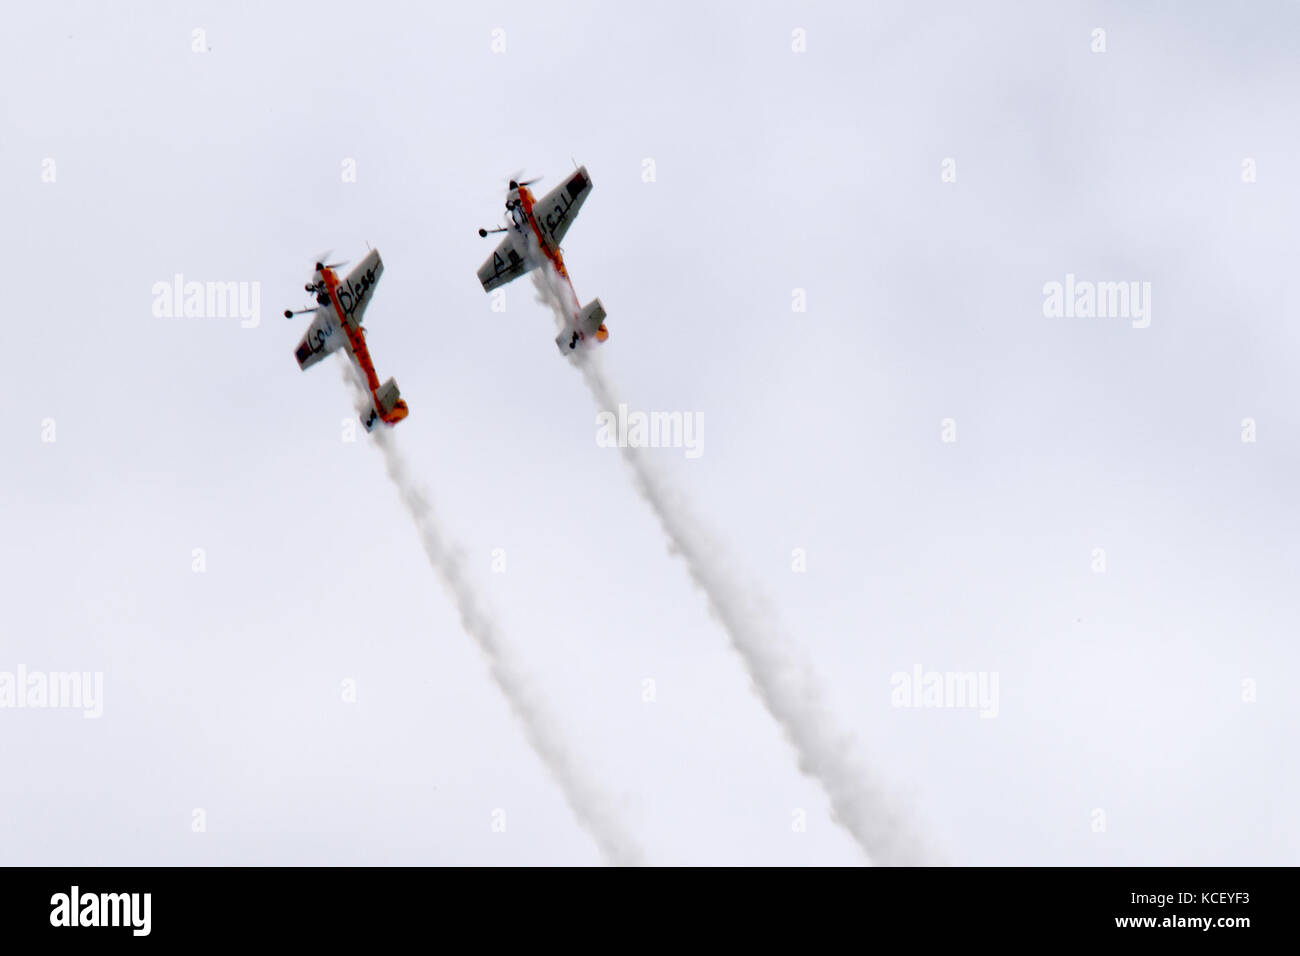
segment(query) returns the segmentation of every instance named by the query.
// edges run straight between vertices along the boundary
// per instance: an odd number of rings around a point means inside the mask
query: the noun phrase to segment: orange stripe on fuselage
[[[559,249],[552,249],[545,239],[535,218],[533,211],[535,201],[528,187],[520,186],[519,191],[521,204],[534,233],[541,251],[554,266],[557,272],[569,283],[571,292],[573,292],[572,285],[570,280]],[[574,292],[574,301],[577,302],[576,292]]]
[[[336,292],[340,282],[334,271],[327,267],[321,273],[330,300],[334,306],[335,311],[353,354],[367,379],[368,386],[373,396],[380,384],[361,331],[350,323],[345,316]]]
[[[533,212],[535,199],[527,187],[521,185],[518,189],[521,204],[542,252],[568,284],[573,304],[573,327],[580,339],[585,340],[586,336],[578,325],[578,320],[581,310],[581,306],[566,269],[559,249],[551,249],[542,234]],[[609,334],[602,323],[596,337],[602,342],[608,339]]]

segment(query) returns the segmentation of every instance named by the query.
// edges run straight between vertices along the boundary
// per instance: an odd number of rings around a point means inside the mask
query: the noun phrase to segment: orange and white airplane
[[[383,270],[383,263],[377,250],[372,250],[342,281],[335,271],[336,266],[317,262],[311,280],[304,288],[316,297],[317,307],[295,311],[285,310],[285,318],[312,312],[314,318],[306,334],[295,350],[295,356],[301,368],[305,370],[341,347],[346,348],[352,361],[365,377],[371,397],[371,410],[360,417],[367,432],[380,420],[391,426],[407,417],[409,409],[392,377],[380,384],[365,341],[365,329],[360,322]]]
[[[592,338],[601,343],[609,337],[604,322],[606,314],[599,298],[580,308],[562,257],[560,243],[592,187],[586,168],[581,167],[539,201],[535,199],[528,187],[534,180],[522,182],[510,180],[505,205],[511,221],[505,226],[490,230],[479,228],[479,235],[484,237],[491,233],[507,233],[505,237],[477,273],[485,291],[490,291],[548,262],[563,281],[563,287],[556,292],[563,298],[569,320],[567,326],[556,337],[556,343],[562,355],[575,350],[580,342]]]

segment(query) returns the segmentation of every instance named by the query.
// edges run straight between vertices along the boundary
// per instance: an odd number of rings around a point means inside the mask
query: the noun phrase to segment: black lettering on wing
[[[556,206],[548,213],[546,220],[547,230],[553,234],[558,227],[564,223],[567,218],[568,212],[574,202],[566,195],[562,194],[557,200]]]

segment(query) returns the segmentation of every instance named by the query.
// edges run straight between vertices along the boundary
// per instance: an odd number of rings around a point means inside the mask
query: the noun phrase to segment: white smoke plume
[[[568,804],[581,826],[596,840],[604,860],[611,865],[641,865],[644,859],[639,845],[624,828],[605,794],[585,775],[538,691],[511,655],[499,629],[471,581],[459,550],[449,541],[423,488],[418,484],[388,428],[380,423],[371,434],[384,458],[386,469],[415,525],[427,557],[456,604],[463,628],[475,641],[486,660],[492,677],[506,698],[533,749],[561,789]],[[343,376],[355,390],[358,412],[369,411],[370,397],[357,380],[350,363],[344,358]]]
[[[918,865],[927,862],[925,847],[893,805],[875,774],[863,763],[851,735],[838,727],[823,701],[813,675],[764,602],[732,575],[733,564],[716,540],[692,514],[689,505],[654,464],[650,449],[627,446],[621,448],[637,489],[657,517],[676,554],[684,560],[694,582],[704,591],[713,612],[723,625],[746,668],[756,692],[796,752],[800,771],[818,781],[829,799],[833,818],[850,833],[871,862],[884,865]],[[573,355],[599,411],[614,411],[620,400],[603,368],[599,354],[587,348]],[[566,321],[563,300],[556,297],[554,279],[535,277],[538,299],[552,308],[560,322]]]

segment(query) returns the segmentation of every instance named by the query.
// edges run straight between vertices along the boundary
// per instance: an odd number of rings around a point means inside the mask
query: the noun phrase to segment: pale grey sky
[[[0,862],[30,864],[269,863],[596,864],[601,858],[521,734],[427,562],[375,448],[340,440],[352,403],[333,362],[302,374],[291,355],[307,321],[285,322],[318,251],[356,259],[371,242],[387,266],[365,320],[380,377],[395,376],[412,413],[393,433],[460,544],[503,633],[654,864],[858,864],[863,858],[791,754],[613,449],[598,446],[594,406],[579,376],[555,355],[551,319],[526,280],[508,287],[505,313],[493,313],[474,272],[493,245],[474,233],[501,220],[505,179],[521,168],[545,191],[582,162],[596,187],[564,242],[576,292],[608,309],[604,365],[637,408],[703,416],[703,455],[654,452],[813,665],[834,713],[944,860],[958,864],[1297,864],[1297,607],[1295,225],[1300,208],[1295,5],[1123,4],[488,4],[464,8],[316,3],[289,6],[137,3],[131,15],[90,3],[16,7],[0,40],[6,133],[0,145],[1,252],[10,266],[0,488],[1,670],[104,672],[103,714],[0,708]],[[180,273],[190,280],[260,283],[260,320],[155,317],[152,288]],[[1044,285],[1067,279],[1151,283],[1151,321],[1044,316]],[[997,673],[999,713],[891,706],[891,675],[923,671]]]

